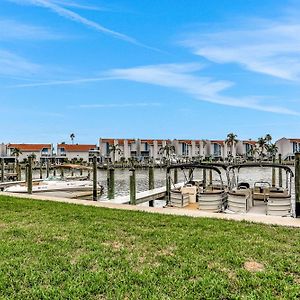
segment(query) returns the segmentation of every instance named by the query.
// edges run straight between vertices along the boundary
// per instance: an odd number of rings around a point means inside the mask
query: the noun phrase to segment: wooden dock
[[[136,195],[136,204],[140,204],[151,201],[165,198],[166,194],[166,186],[158,188],[157,188],[150,190],[139,192]],[[130,196],[128,195],[126,196],[122,196],[109,200],[110,203],[119,204],[129,204],[130,202]],[[174,186],[177,188],[182,187],[185,183],[179,183]]]

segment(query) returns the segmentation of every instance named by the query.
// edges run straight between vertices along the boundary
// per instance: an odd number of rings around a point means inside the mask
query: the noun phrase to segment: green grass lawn
[[[181,217],[88,207],[58,203],[33,201],[0,196],[0,299],[300,299],[300,230],[296,229],[222,220]],[[250,271],[245,268],[245,264],[250,262],[262,264],[260,271]]]

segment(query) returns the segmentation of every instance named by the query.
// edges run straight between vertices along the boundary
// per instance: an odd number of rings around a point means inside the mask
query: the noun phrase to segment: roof
[[[223,145],[225,141],[223,140],[211,140],[210,142],[214,144],[218,144]]]
[[[192,144],[192,140],[178,140],[179,143]]]
[[[257,144],[257,141],[247,140],[243,141],[244,144],[248,144],[255,145]]]
[[[288,139],[291,143],[292,142],[300,143],[300,139],[294,138],[290,138]]]
[[[6,146],[10,149],[19,149],[20,151],[27,152],[34,152],[41,151],[46,148],[47,149],[51,149],[52,147],[52,145],[50,144],[9,144]]]
[[[63,148],[68,152],[87,152],[96,148],[97,147],[96,145],[78,144],[58,144],[57,147],[59,148]]]

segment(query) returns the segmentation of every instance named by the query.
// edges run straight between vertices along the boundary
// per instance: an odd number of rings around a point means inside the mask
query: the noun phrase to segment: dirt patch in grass
[[[249,261],[244,263],[244,267],[247,271],[252,272],[261,272],[265,270],[265,269],[264,265],[255,261]]]

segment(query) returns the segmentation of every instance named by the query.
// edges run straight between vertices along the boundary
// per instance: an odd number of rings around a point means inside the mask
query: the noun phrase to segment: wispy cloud
[[[99,108],[132,108],[130,107],[138,108],[157,107],[161,106],[163,104],[156,102],[141,102],[137,103],[116,103],[98,104],[83,104],[76,106],[71,106],[70,108],[92,109]]]
[[[107,8],[100,6],[91,5],[87,4],[82,4],[74,1],[64,0],[51,0],[52,2],[62,6],[74,8],[86,10],[107,11],[105,10],[109,10]]]
[[[214,80],[208,77],[200,76],[194,73],[201,71],[205,66],[193,63],[187,63],[185,64],[172,64],[152,65],[123,69],[113,69],[102,73],[102,76],[91,78],[84,78],[71,80],[53,81],[25,84],[10,86],[12,88],[18,88],[63,85],[69,85],[87,83],[92,83],[107,80],[125,80],[160,86],[174,89],[178,91],[189,95],[198,100],[218,104],[229,106],[245,108],[282,114],[296,115],[300,115],[300,113],[281,106],[272,105],[275,99],[261,96],[250,96],[238,97],[224,96],[222,93],[229,90],[236,83],[223,80]],[[86,108],[95,108],[95,104],[87,105]],[[96,104],[99,107],[105,107],[101,104]]]
[[[83,78],[67,80],[57,80],[42,82],[29,83],[12,85],[13,86],[8,86],[8,88],[24,88],[37,87],[50,86],[69,85],[73,85],[86,83],[90,83],[108,80],[114,79],[114,77],[107,77],[102,76],[102,77],[87,78]]]
[[[36,26],[29,25],[18,22],[14,20],[7,20],[4,19],[0,20],[0,40],[12,40],[10,39],[29,40],[35,39],[42,40],[49,40],[58,39],[62,38],[61,34],[51,32],[51,31],[45,28]]]
[[[196,75],[190,73],[202,69],[202,65],[192,64],[172,64],[170,65],[156,65],[125,69],[116,69],[107,73],[108,75],[113,76],[117,79],[129,80],[139,82],[157,85],[176,89],[190,95],[199,100],[223,105],[247,108],[269,112],[294,115],[299,115],[299,113],[283,107],[260,103],[260,97],[249,96],[236,98],[220,94],[234,85],[234,82],[224,81],[214,81],[209,78],[196,76]]]
[[[293,18],[275,22],[270,20],[262,20],[254,19],[245,21],[242,23],[237,21],[233,29],[226,30],[227,24],[220,24],[219,29],[213,31],[204,27],[192,33],[187,34],[180,43],[187,47],[191,48],[194,54],[204,57],[209,60],[219,64],[230,63],[235,63],[248,70],[269,75],[288,80],[300,80],[300,14],[298,14],[298,19]]]
[[[71,10],[63,7],[50,0],[7,0],[19,4],[27,4],[46,8],[52,11],[58,15],[70,20],[81,24],[85,26],[93,29],[99,32],[109,35],[113,37],[133,44],[139,46],[156,51],[160,51],[161,50],[146,45],[138,41],[134,38],[127,35],[110,29],[94,21],[90,20]]]
[[[19,76],[25,76],[32,75],[37,73],[41,70],[41,66],[37,64],[33,63],[22,57],[16,54],[9,51],[3,50],[0,49],[0,75]]]

